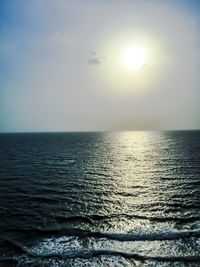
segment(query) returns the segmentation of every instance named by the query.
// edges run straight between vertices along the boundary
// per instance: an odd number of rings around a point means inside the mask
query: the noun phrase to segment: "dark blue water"
[[[129,132],[107,133],[66,133],[0,134],[0,266],[135,266],[200,266],[200,131],[181,131],[177,132]]]

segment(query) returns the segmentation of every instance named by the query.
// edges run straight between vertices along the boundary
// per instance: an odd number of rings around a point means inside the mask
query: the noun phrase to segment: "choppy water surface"
[[[188,131],[184,132],[130,132],[108,133],[67,133],[37,134],[0,134],[0,259],[0,266],[135,266],[200,266],[200,131]]]

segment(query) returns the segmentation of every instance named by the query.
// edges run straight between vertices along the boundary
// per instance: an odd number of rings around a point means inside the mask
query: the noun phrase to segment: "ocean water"
[[[0,266],[101,266],[156,266],[160,267],[173,266],[200,266],[200,131],[173,131],[169,132],[122,132],[100,133],[46,133],[24,134],[0,134]]]

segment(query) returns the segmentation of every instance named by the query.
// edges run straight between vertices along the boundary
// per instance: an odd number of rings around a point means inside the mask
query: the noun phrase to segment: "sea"
[[[71,133],[0,133],[0,266],[21,266],[25,267],[40,266],[57,267],[68,266],[115,267],[122,266],[191,267],[200,266],[200,131],[129,131],[125,132],[93,132]]]

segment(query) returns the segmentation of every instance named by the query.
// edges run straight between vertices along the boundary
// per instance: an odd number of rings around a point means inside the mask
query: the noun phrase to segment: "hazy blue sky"
[[[63,131],[108,130],[161,129],[200,129],[200,0],[111,0],[105,1],[99,0],[0,0],[0,131]],[[150,59],[138,73],[123,69],[118,61],[120,46],[128,45],[136,42],[146,47],[151,55]]]

